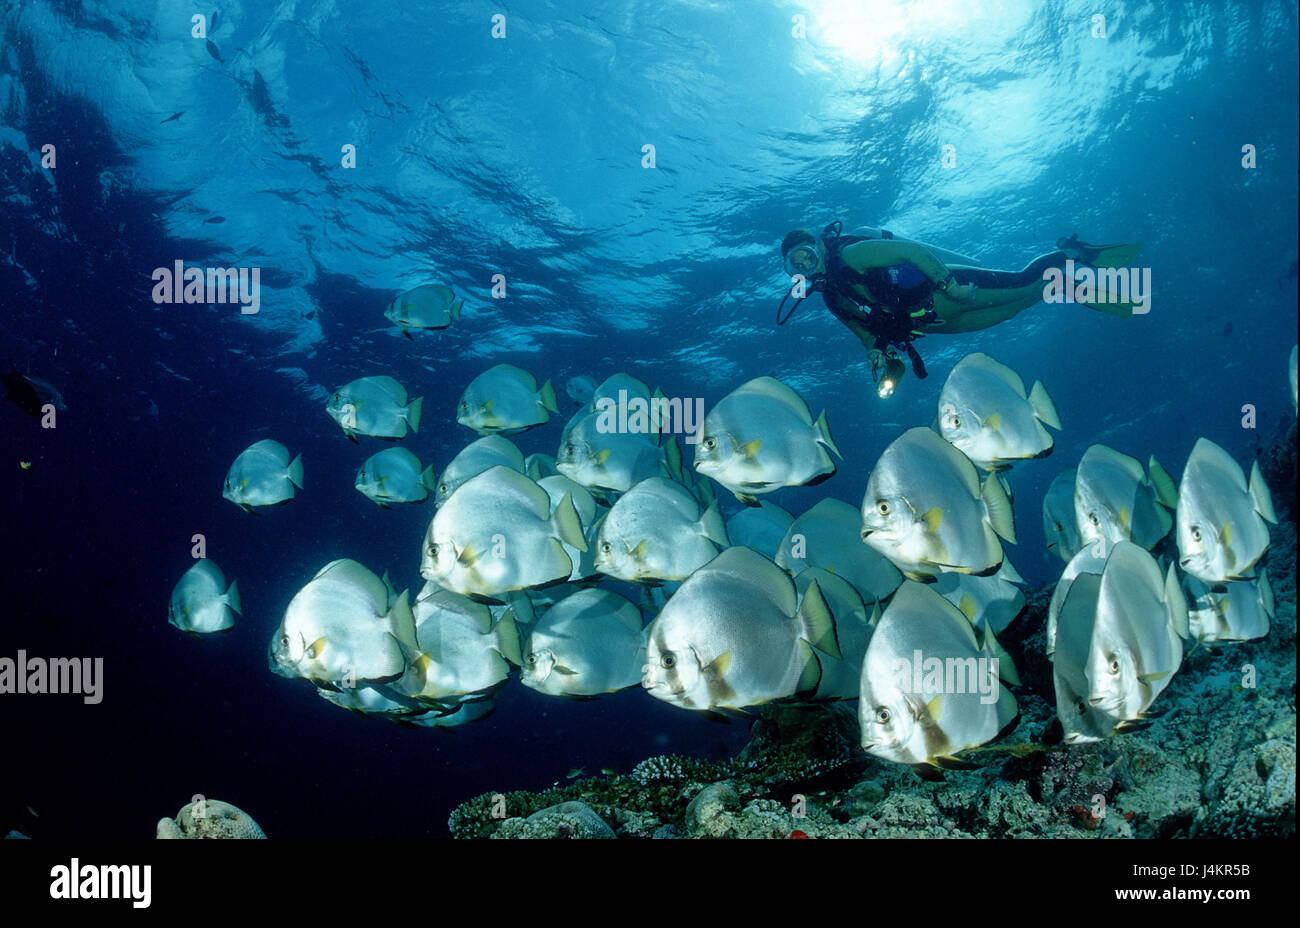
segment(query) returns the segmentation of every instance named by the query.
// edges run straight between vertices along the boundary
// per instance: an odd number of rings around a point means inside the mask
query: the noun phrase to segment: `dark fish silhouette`
[[[209,39],[206,42],[206,48],[208,52],[213,58],[219,62],[224,63],[224,62],[216,45]]]
[[[219,224],[226,222],[225,217],[217,215],[207,217],[203,221],[204,224]]]
[[[58,411],[66,408],[61,394],[53,385],[42,379],[19,373],[16,369],[11,369],[10,373],[3,375],[0,379],[5,389],[5,398],[12,402],[25,412],[34,417],[41,417],[42,407],[47,404],[53,405]]]
[[[179,111],[161,121],[160,125],[161,124],[177,120],[183,115],[185,111]]]
[[[215,31],[217,25],[218,17],[218,11],[214,11],[210,18],[209,23],[209,31]]]

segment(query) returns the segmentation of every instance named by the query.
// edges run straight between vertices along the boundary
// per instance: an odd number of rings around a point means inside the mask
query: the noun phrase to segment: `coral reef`
[[[159,839],[265,839],[266,836],[258,824],[245,812],[233,805],[219,800],[200,798],[185,805],[174,819],[165,817],[157,823],[155,836]]]

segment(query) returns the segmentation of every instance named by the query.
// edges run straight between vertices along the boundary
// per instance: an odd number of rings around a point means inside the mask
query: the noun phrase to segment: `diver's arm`
[[[891,239],[887,240],[866,240],[845,246],[840,253],[841,257],[849,267],[858,272],[871,268],[897,266],[909,261],[935,284],[941,284],[951,276],[948,268],[925,247],[916,243]]]

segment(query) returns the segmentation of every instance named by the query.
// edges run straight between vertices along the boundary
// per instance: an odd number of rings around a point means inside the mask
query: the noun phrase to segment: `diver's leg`
[[[1041,301],[1043,293],[1040,285],[1015,291],[1002,291],[991,294],[980,291],[977,301],[960,304],[944,300],[942,309],[940,299],[936,295],[935,306],[940,318],[939,323],[926,328],[927,333],[943,334],[974,331],[990,327],[1013,317],[1022,311]]]

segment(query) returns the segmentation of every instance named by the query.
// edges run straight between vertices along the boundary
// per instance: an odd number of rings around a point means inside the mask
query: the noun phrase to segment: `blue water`
[[[384,444],[351,445],[323,412],[328,392],[357,377],[389,372],[425,401],[425,425],[405,445],[440,469],[473,435],[451,415],[462,388],[482,369],[507,361],[554,380],[624,371],[709,406],[746,379],[771,373],[827,414],[845,462],[829,482],[772,497],[796,514],[827,494],[858,504],[876,456],[905,428],[930,422],[944,377],[962,355],[980,349],[1050,388],[1064,424],[1052,457],[1016,466],[1017,567],[1030,582],[1053,582],[1062,565],[1044,549],[1039,504],[1048,483],[1097,440],[1178,473],[1197,436],[1207,436],[1246,461],[1292,417],[1285,362],[1296,335],[1297,13],[1289,3],[1106,4],[1107,38],[1093,38],[1091,3],[588,2],[296,4],[282,17],[261,4],[222,3],[211,38],[221,62],[190,31],[191,4],[158,3],[152,16],[127,3],[24,2],[5,10],[0,78],[0,271],[6,360],[57,383],[69,405],[52,430],[3,403],[0,466],[6,488],[0,652],[104,657],[105,701],[88,707],[72,696],[0,698],[4,754],[0,825],[39,835],[152,835],[154,823],[201,792],[247,809],[272,836],[444,836],[450,808],[478,792],[549,786],[573,767],[624,769],[657,752],[726,756],[746,742],[744,727],[716,725],[633,691],[573,704],[509,684],[492,718],[445,734],[359,719],[267,670],[265,647],[292,594],[326,562],[346,555],[418,589],[418,547],[431,507],[380,510],[350,487],[358,464]],[[1155,286],[1149,315],[1120,321],[1077,306],[1038,306],[989,331],[921,340],[930,378],[907,376],[894,399],[876,400],[862,346],[814,299],[779,331],[772,316],[785,282],[777,246],[788,229],[876,225],[978,258],[986,267],[1018,269],[1075,230],[1089,242],[1142,241]],[[196,534],[244,594],[245,615],[229,637],[197,642],[166,625],[166,603]],[[265,436],[304,456],[307,486],[293,503],[249,517],[219,496],[233,456]],[[261,312],[242,316],[235,305],[154,305],[150,272],[179,260],[192,265],[261,267]],[[465,315],[454,328],[405,340],[381,315],[394,293],[432,279],[465,295]],[[516,439],[523,450],[555,452],[565,414]],[[493,274],[505,274],[508,298],[490,299]],[[1256,406],[1258,428],[1242,429],[1243,404]],[[506,14],[506,38],[491,37],[494,12]],[[340,166],[345,144],[356,145],[356,168]],[[56,167],[40,167],[44,144],[55,145]],[[1255,146],[1257,167],[1242,168],[1245,144]]]

